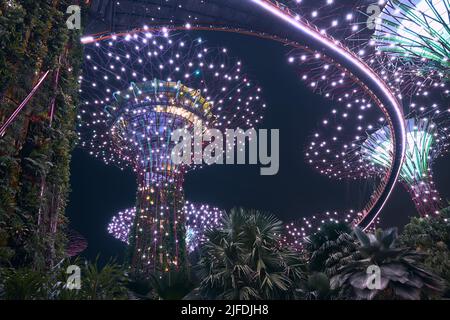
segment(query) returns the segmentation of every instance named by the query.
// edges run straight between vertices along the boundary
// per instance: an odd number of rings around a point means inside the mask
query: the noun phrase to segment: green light
[[[429,175],[430,163],[430,157],[435,140],[434,135],[436,131],[435,125],[428,121],[423,119],[417,121],[410,118],[407,122],[407,147],[405,160],[399,177],[408,184],[414,184],[415,182],[424,180]],[[389,128],[384,127],[373,134],[365,141],[361,148],[364,157],[374,164],[379,166],[384,169],[389,169],[392,159],[392,142]]]
[[[378,50],[402,57],[402,58],[410,61],[424,58],[430,61],[439,69],[446,72],[446,78],[450,76],[450,20],[449,16],[450,4],[450,0],[391,0],[383,10],[380,16],[381,23],[377,27],[373,37],[376,42]]]

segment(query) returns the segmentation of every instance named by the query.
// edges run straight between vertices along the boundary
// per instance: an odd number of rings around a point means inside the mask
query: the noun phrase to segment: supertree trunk
[[[177,174],[172,174],[169,170],[163,174],[155,174],[151,175],[147,172],[139,175],[137,202],[137,211],[135,220],[134,231],[131,235],[130,241],[132,245],[133,254],[131,264],[133,271],[146,275],[151,273],[166,272],[173,270],[177,270],[185,265],[186,261],[185,224],[185,218],[183,209],[184,203],[184,193],[182,188],[183,180],[183,175]]]
[[[438,214],[443,207],[442,199],[436,189],[431,175],[425,179],[416,181],[414,183],[410,184],[403,183],[403,184],[410,194],[418,213],[423,217]]]

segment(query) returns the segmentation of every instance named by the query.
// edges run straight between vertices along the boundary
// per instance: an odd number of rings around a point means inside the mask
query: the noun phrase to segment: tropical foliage
[[[180,300],[187,296],[195,287],[195,285],[192,281],[187,270],[178,270],[162,274],[161,276],[153,275],[150,280],[151,286],[155,292],[157,297],[164,300]]]
[[[304,266],[302,261],[297,253],[288,248],[280,248],[279,241],[282,230],[282,223],[272,215],[266,215],[256,211],[246,211],[242,209],[235,209],[223,217],[223,228],[210,230],[206,234],[207,241],[202,248],[202,257],[199,263],[200,293],[207,298],[220,299],[285,299],[294,298],[297,285],[302,279]]]
[[[414,217],[398,240],[397,229],[379,230],[374,234],[365,233],[359,228],[352,230],[347,226],[334,223],[325,226],[316,234],[308,238],[305,246],[307,254],[280,245],[282,223],[272,215],[251,210],[235,209],[224,216],[222,226],[207,231],[205,243],[201,246],[199,263],[192,267],[196,274],[192,274],[189,269],[155,274],[145,278],[130,278],[124,268],[112,261],[100,267],[97,260],[91,263],[77,259],[72,261],[65,259],[51,270],[41,270],[29,267],[17,268],[9,263],[9,256],[6,252],[1,255],[3,266],[0,270],[0,299],[98,300],[131,299],[173,300],[186,299],[305,299],[309,300],[342,299],[423,299],[441,298],[446,282],[439,276],[446,277],[448,270],[448,210],[439,217],[420,219]],[[68,265],[78,265],[81,269],[81,290],[69,290],[67,269]],[[5,242],[4,232],[0,232],[0,254]]]
[[[399,239],[400,243],[404,246],[416,249],[419,252],[426,254],[424,262],[424,266],[443,278],[446,282],[447,292],[446,296],[449,296],[450,280],[450,207],[441,211],[440,215],[435,215],[425,218],[413,217],[408,225],[406,225]]]
[[[109,300],[124,299],[128,298],[127,283],[127,277],[122,267],[112,261],[107,263],[103,266],[99,267],[97,259],[94,263],[78,260],[68,261],[55,268],[50,272],[37,271],[29,268],[8,268],[0,269],[0,299],[13,300]],[[68,285],[70,273],[67,272],[69,265],[75,265],[80,267],[81,271],[81,289],[70,289]]]
[[[396,247],[397,231],[396,227],[385,231],[379,230],[374,234],[365,234],[361,229],[356,228],[355,233],[360,243],[359,250],[363,258],[350,263],[340,268],[338,274],[331,279],[331,288],[340,290],[342,298],[351,299],[411,299],[415,300],[437,296],[441,295],[443,288],[443,280],[429,271],[422,267],[421,263],[424,259],[424,255],[409,248]],[[378,273],[379,277],[374,277],[372,272]]]
[[[185,298],[194,290],[196,286],[187,269],[181,269],[179,270],[172,270],[166,273],[151,274],[149,278],[145,278],[142,276],[133,276],[129,283],[128,288],[132,297],[137,300],[180,300]]]

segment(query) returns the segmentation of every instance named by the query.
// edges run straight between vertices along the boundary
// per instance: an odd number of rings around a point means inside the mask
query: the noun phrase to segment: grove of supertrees
[[[222,223],[223,211],[216,207],[200,204],[202,205],[190,203],[187,200],[180,213],[186,217],[186,235],[185,235],[188,251],[191,252],[195,250],[204,240],[204,232],[209,229],[220,227]],[[114,216],[108,226],[108,232],[115,238],[129,245],[130,243],[129,239],[134,220],[136,216],[136,208],[131,208],[120,212]]]
[[[109,164],[114,164],[122,168],[129,166],[136,172],[138,183],[136,213],[129,242],[133,250],[131,264],[132,270],[138,273],[166,272],[186,266],[186,219],[184,209],[183,179],[186,171],[204,164],[192,155],[182,154],[189,160],[180,164],[173,161],[172,153],[181,155],[171,135],[179,129],[191,136],[198,134],[208,136],[209,129],[246,129],[255,127],[262,119],[261,112],[265,106],[260,95],[262,91],[253,80],[244,73],[242,64],[239,60],[230,58],[226,48],[208,48],[200,38],[193,39],[184,35],[170,34],[166,29],[159,32],[144,31],[110,36],[86,46],[84,72],[80,79],[82,102],[79,130],[81,145],[89,150],[91,154]],[[205,141],[182,141],[202,154]],[[235,148],[233,143],[225,148]],[[224,157],[221,153],[214,157]]]

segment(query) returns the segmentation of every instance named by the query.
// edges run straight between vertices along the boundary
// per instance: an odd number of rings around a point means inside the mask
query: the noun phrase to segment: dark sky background
[[[346,182],[330,180],[312,169],[304,160],[304,150],[309,136],[314,132],[316,125],[329,109],[333,107],[333,103],[310,91],[287,63],[286,56],[288,49],[280,44],[271,41],[233,34],[219,33],[206,33],[201,35],[212,46],[225,46],[230,49],[231,55],[242,59],[248,73],[258,80],[263,89],[264,97],[269,107],[262,128],[273,129],[280,129],[280,170],[277,176],[259,176],[259,166],[212,166],[188,173],[185,183],[186,199],[192,202],[205,203],[227,209],[238,206],[272,212],[285,222],[333,210],[341,211],[352,208],[361,208],[367,200],[364,190],[370,182]],[[114,256],[121,260],[125,251],[125,245],[107,234],[107,226],[110,220],[117,212],[134,206],[136,194],[136,181],[132,170],[122,171],[112,166],[108,166],[92,157],[85,150],[77,149],[73,155],[71,175],[72,191],[67,211],[71,222],[71,227],[85,236],[90,245],[83,255],[93,260],[99,253],[102,261]],[[382,214],[382,226],[400,226],[407,222],[409,216],[415,214],[415,209],[406,191],[399,185]],[[445,156],[437,160],[434,165],[435,181],[444,199],[450,198],[450,174],[449,165],[450,156]]]

